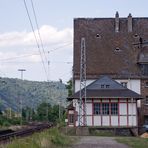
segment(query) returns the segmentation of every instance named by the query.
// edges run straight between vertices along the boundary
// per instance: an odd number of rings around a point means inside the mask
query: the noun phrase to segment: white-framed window
[[[94,103],[94,114],[96,115],[100,114],[100,103]]]
[[[109,115],[109,103],[102,103],[102,114],[105,115]]]
[[[111,103],[111,114],[113,115],[117,115],[118,113],[118,103]]]
[[[102,112],[102,115],[110,115],[108,114],[114,115],[118,115],[118,103],[94,103],[93,110],[93,114],[96,115],[100,115]]]
[[[110,88],[110,85],[108,83],[107,85],[101,84],[101,88]]]
[[[69,114],[69,123],[72,124],[74,123],[74,114]]]

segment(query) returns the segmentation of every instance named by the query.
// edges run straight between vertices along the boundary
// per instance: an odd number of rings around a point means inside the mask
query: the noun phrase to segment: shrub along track
[[[16,131],[13,132],[12,130],[9,134],[8,130],[4,131],[0,134],[0,141],[1,143],[10,141],[11,140],[16,137],[23,137],[31,135],[36,132],[39,132],[45,130],[43,129],[47,129],[53,127],[52,123],[41,123],[39,124],[30,126],[27,128],[26,128]]]

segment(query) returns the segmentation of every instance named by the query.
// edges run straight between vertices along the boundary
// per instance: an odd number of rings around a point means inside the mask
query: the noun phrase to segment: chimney
[[[119,32],[119,15],[118,10],[115,15],[115,32]]]
[[[128,18],[128,25],[127,23],[128,27],[128,32],[132,32],[132,17],[131,13],[129,13]]]

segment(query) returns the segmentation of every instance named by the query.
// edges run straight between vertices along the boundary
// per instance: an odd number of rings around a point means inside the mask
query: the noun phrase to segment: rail
[[[10,140],[15,137],[24,137],[30,135],[34,134],[32,133],[43,131],[44,129],[51,128],[53,125],[50,123],[46,124],[48,123],[44,124],[41,124],[32,126],[28,128],[26,128],[16,131],[10,133],[6,132],[7,133],[3,132],[4,133],[0,135],[0,141],[5,141]]]

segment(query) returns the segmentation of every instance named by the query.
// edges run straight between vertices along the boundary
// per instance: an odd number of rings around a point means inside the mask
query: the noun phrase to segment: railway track
[[[8,141],[14,138],[15,137],[24,137],[30,135],[34,134],[32,133],[43,131],[44,129],[51,128],[53,125],[51,123],[47,123],[45,124],[44,122],[43,124],[33,125],[28,128],[22,129],[17,131],[13,131],[9,133],[7,130],[2,132],[2,134],[0,134],[0,139],[1,143],[3,141]]]

